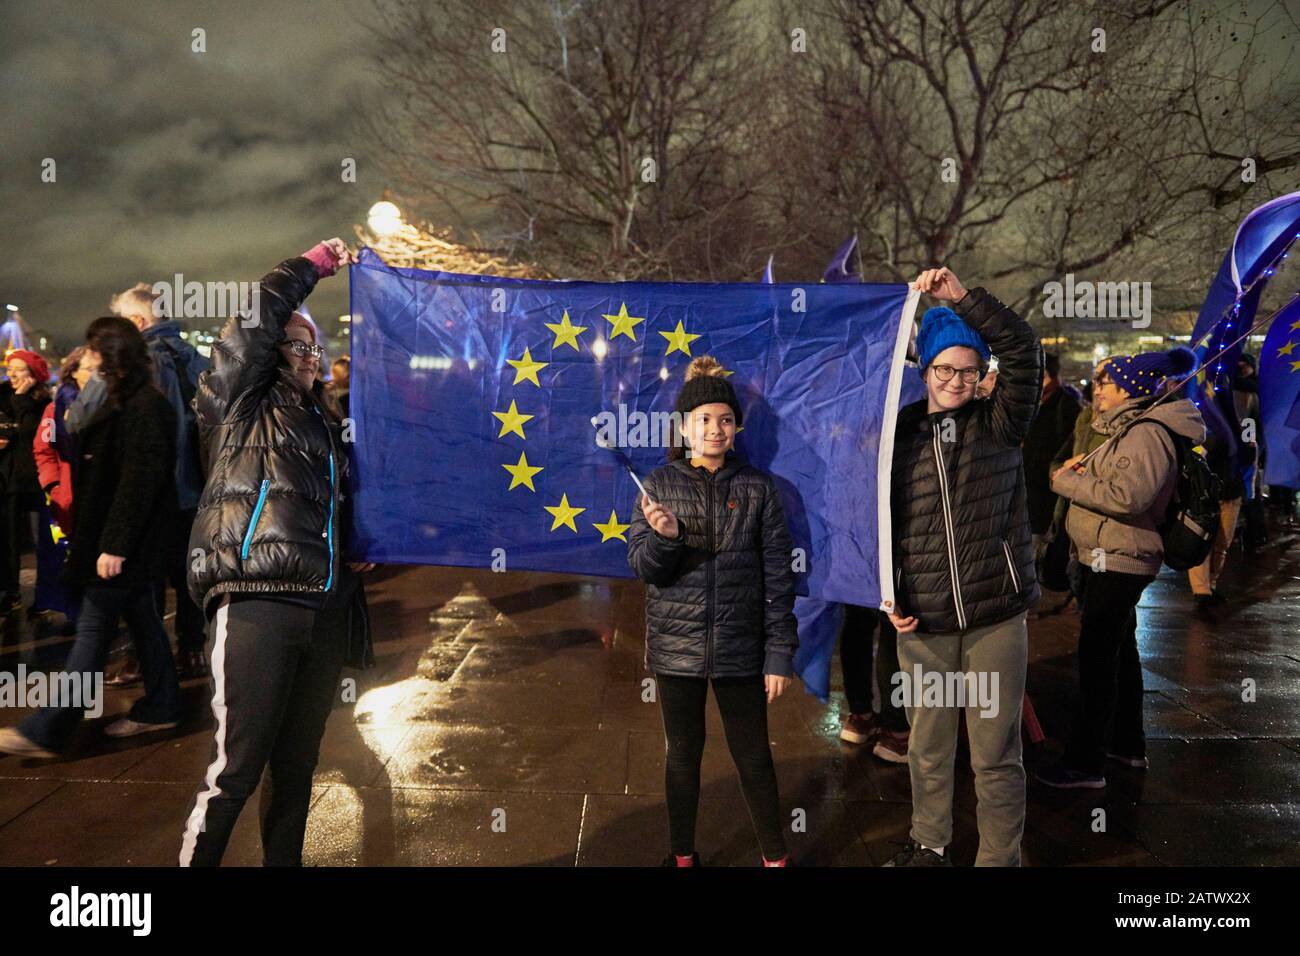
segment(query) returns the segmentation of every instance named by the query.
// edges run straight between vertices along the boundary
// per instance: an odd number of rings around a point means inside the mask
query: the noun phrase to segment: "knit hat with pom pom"
[[[1134,397],[1145,397],[1154,395],[1166,378],[1181,378],[1189,374],[1197,365],[1197,355],[1188,347],[1180,346],[1166,352],[1141,353],[1129,356],[1112,356],[1102,362],[1099,371],[1105,371],[1119,387]]]
[[[712,356],[701,356],[692,360],[687,369],[685,383],[676,400],[675,411],[684,417],[701,405],[717,403],[729,405],[734,413],[737,426],[742,425],[742,414],[736,391],[725,376],[726,370]]]

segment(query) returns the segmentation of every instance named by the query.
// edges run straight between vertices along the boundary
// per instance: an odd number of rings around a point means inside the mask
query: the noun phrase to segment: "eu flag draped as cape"
[[[692,356],[713,355],[730,371],[745,414],[736,451],[777,480],[797,554],[792,555],[799,594],[874,607],[893,599],[888,494],[893,428],[904,377],[904,357],[917,299],[903,284],[766,284],[608,283],[522,280],[392,268],[367,249],[351,271],[354,540],[363,560],[572,573],[630,578],[625,537],[639,492],[617,456],[597,444],[596,418],[642,477],[666,461],[663,428]]]

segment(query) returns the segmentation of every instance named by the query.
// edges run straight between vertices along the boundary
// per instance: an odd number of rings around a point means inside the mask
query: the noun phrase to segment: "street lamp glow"
[[[371,232],[377,236],[384,237],[394,234],[400,230],[403,224],[399,208],[392,202],[386,200],[375,203],[368,212],[368,226]]]

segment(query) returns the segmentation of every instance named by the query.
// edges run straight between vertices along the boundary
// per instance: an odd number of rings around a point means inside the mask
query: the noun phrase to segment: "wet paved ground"
[[[428,568],[389,568],[374,575],[370,587],[379,666],[359,678],[356,703],[337,703],[325,736],[307,841],[306,862],[319,865],[655,865],[667,850],[658,705],[642,702],[642,602],[634,582]],[[1282,538],[1248,565],[1235,548],[1222,588],[1233,600],[1210,620],[1196,614],[1184,578],[1167,572],[1147,591],[1140,613],[1150,770],[1111,769],[1107,791],[1056,792],[1030,781],[1024,852],[1027,865],[1300,864],[1300,547]],[[104,718],[84,724],[74,756],[53,762],[0,756],[0,865],[173,865],[185,811],[207,762],[211,730],[206,682],[185,684],[188,718],[174,734],[109,743],[99,732],[139,691],[111,690]],[[806,811],[806,830],[789,837],[796,863],[863,867],[884,862],[907,834],[910,809],[908,771],[837,740],[843,699],[837,672],[831,700],[824,706],[797,686],[771,707],[771,731],[784,809]],[[706,865],[754,865],[758,852],[712,702],[697,844]],[[1048,613],[1059,599],[1049,594],[1031,628],[1030,694],[1049,736],[1060,736],[1068,724],[1077,615]],[[0,669],[56,665],[69,640],[13,617],[0,637]],[[958,864],[972,861],[977,843],[973,781],[968,768],[958,773],[953,854]],[[226,855],[229,865],[260,863],[255,807],[247,808]],[[1030,766],[1051,757],[1051,742],[1026,752]],[[5,708],[0,725],[15,725],[26,712]],[[1245,679],[1255,681],[1255,702],[1241,701]],[[1104,809],[1104,832],[1095,832],[1098,808]]]

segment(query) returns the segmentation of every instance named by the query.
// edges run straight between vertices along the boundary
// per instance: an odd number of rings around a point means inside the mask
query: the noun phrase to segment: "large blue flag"
[[[356,422],[354,453],[354,532],[365,560],[630,577],[625,538],[637,497],[636,485],[618,457],[597,444],[597,422],[642,476],[665,462],[664,427],[691,358],[709,353],[730,370],[745,413],[737,452],[776,478],[797,552],[794,557],[799,594],[875,607],[893,598],[887,495],[893,428],[917,296],[901,284],[775,284],[609,283],[521,280],[393,268],[367,249],[351,272],[352,414]]]
[[[1202,305],[1192,335],[1192,344],[1202,362],[1210,362],[1189,386],[1189,395],[1201,410],[1208,427],[1227,443],[1236,469],[1236,457],[1241,445],[1241,428],[1232,399],[1232,383],[1236,375],[1237,359],[1245,348],[1244,335],[1253,325],[1262,293],[1277,264],[1300,233],[1300,193],[1290,193],[1267,202],[1251,211],[1240,223]],[[1263,377],[1263,364],[1258,371]]]
[[[1293,489],[1300,488],[1300,300],[1293,299],[1274,319],[1263,345],[1258,362],[1259,396],[1266,459],[1264,479],[1267,483]]]

